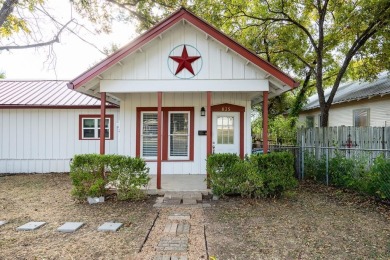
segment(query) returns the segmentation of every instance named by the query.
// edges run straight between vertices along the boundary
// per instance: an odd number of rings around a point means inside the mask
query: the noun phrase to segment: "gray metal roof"
[[[388,73],[381,73],[375,81],[369,82],[363,82],[359,81],[349,82],[341,85],[337,91],[334,98],[332,104],[334,104],[365,99],[371,98],[377,96],[381,96],[385,95],[390,94],[390,78]],[[303,110],[308,110],[320,107],[319,106],[318,96],[317,93],[308,98],[308,103],[304,106]],[[331,89],[330,88],[325,90],[325,101],[329,96]]]
[[[93,107],[100,106],[100,100],[96,98],[88,96],[79,92],[71,90],[67,86],[68,81],[56,80],[34,80],[30,81],[24,80],[0,80],[0,107],[18,107],[22,106],[33,107],[37,106],[60,107],[70,107],[74,106]]]

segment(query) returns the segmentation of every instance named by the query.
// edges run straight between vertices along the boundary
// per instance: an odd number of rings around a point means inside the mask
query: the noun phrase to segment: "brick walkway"
[[[148,238],[137,258],[139,259],[162,260],[182,260],[207,258],[206,243],[204,233],[204,216],[203,212],[204,208],[209,208],[210,204],[202,202],[202,193],[198,192],[169,192],[162,197],[158,197],[154,206],[159,209],[159,215],[152,228]]]

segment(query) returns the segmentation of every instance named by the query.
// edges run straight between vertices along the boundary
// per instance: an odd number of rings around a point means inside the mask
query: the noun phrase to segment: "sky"
[[[84,42],[70,33],[64,32],[61,36],[60,42],[53,45],[53,51],[55,58],[52,55],[48,60],[49,48],[40,48],[5,51],[0,52],[0,72],[4,72],[7,79],[15,79],[19,80],[24,79],[30,80],[39,79],[62,80],[70,80],[76,77],[104,58],[106,57],[94,47]],[[112,34],[96,34],[90,33],[84,30],[81,33],[83,37],[100,48],[109,47],[115,43],[119,48],[129,42],[137,36],[134,25],[116,22],[112,22]],[[47,9],[64,23],[69,20],[71,16],[77,19],[77,21],[87,25],[88,29],[94,27],[87,20],[82,18],[75,13],[71,11],[70,1],[47,0]],[[44,27],[42,29],[48,40],[52,39],[54,30],[52,28]]]

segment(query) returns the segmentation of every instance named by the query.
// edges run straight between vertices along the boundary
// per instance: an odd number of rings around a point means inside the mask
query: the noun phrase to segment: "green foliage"
[[[263,176],[264,189],[263,194],[268,197],[278,197],[282,196],[285,191],[295,188],[297,186],[298,182],[294,176],[294,158],[292,154],[288,152],[277,152],[261,155],[252,155],[249,159],[257,168],[259,174]]]
[[[146,166],[146,164],[142,159],[116,155],[83,154],[84,155],[75,155],[71,165],[70,177],[71,177],[73,186],[72,195],[79,199],[84,199],[89,196],[94,197],[104,196],[106,192],[106,186],[109,182],[117,187],[118,199],[124,200],[131,199],[140,199],[145,197],[145,193],[141,189],[141,187],[146,186],[151,178],[148,176],[149,170]]]
[[[235,154],[227,154],[214,154],[209,156],[207,160],[207,171],[209,175],[210,179],[210,186],[212,187],[214,195],[222,196],[226,194],[231,194],[238,193],[237,188],[242,179],[243,172],[239,171],[241,170],[239,166],[237,166],[240,161],[240,157]]]
[[[378,156],[375,160],[373,165],[366,179],[365,180],[367,184],[366,187],[366,192],[371,195],[378,197],[379,199],[383,199],[390,200],[390,159],[386,159],[382,156]]]
[[[236,154],[215,154],[208,157],[207,164],[207,169],[210,179],[210,184],[214,194],[221,196],[229,194],[239,194],[244,197],[254,198],[269,197],[280,197],[285,191],[296,187],[297,181],[294,177],[293,158],[291,153],[282,152],[263,155],[250,155],[247,160],[241,160]]]
[[[375,159],[373,165],[370,167],[366,156],[351,156],[350,158],[346,158],[342,152],[336,151],[334,155],[329,160],[328,164],[329,184],[338,187],[351,189],[362,193],[378,197],[380,199],[390,199],[390,160],[380,156]],[[324,183],[326,178],[326,159],[323,155],[320,159],[316,159],[313,154],[305,153],[305,164],[304,173],[306,179],[312,179]]]
[[[118,195],[118,199],[123,200],[137,200],[145,198],[146,195],[147,194],[140,189],[145,186],[149,183],[150,179],[148,175],[149,171],[144,160],[139,158],[134,158],[122,156],[114,155],[108,155],[110,163],[109,168],[111,170],[111,174],[109,175],[109,179],[115,183],[116,183]]]
[[[96,154],[87,154],[83,155],[75,155],[71,164],[70,169],[70,175],[72,182],[73,186],[72,195],[79,199],[83,199],[87,197],[99,197],[105,195],[105,185],[106,183],[104,175],[104,171],[105,163],[104,156]]]

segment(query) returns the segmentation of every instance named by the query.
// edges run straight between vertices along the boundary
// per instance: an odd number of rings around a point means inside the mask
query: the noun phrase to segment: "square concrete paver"
[[[65,232],[69,233],[74,232],[83,226],[85,224],[82,222],[67,222],[65,223],[57,229],[57,230],[61,232]]]
[[[98,226],[98,231],[105,231],[116,232],[119,228],[123,226],[123,223],[116,223],[110,222],[106,222],[103,224],[99,227]]]
[[[195,205],[197,204],[197,200],[196,199],[188,198],[183,198],[183,204],[186,205]]]
[[[46,222],[29,222],[25,224],[16,228],[16,230],[21,231],[26,231],[35,230],[46,224]]]
[[[5,225],[7,222],[8,221],[0,221],[0,226]]]

